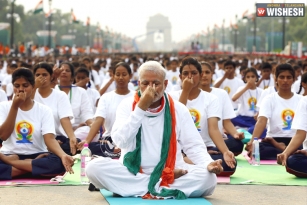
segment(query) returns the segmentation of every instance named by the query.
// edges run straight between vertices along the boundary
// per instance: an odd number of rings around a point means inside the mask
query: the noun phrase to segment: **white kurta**
[[[86,172],[91,182],[98,188],[105,188],[122,196],[144,196],[148,191],[148,184],[150,175],[160,160],[160,155],[163,135],[164,115],[164,108],[157,113],[153,113],[141,110],[136,104],[134,112],[132,109],[133,98],[131,97],[123,100],[117,109],[116,120],[113,126],[111,135],[114,141],[121,149],[122,156],[119,161],[103,158],[95,159],[89,163]],[[208,153],[205,145],[190,116],[189,110],[181,103],[174,101],[176,116],[176,127],[177,147],[175,169],[183,169],[188,170],[187,174],[177,179],[170,185],[170,189],[178,189],[184,192],[187,197],[196,197],[212,194],[216,185],[216,175],[208,172],[207,167],[209,163],[213,161]],[[144,174],[138,173],[135,177],[123,164],[123,158],[127,152],[133,151],[136,146],[136,135],[141,125],[142,126],[141,135],[141,166]],[[195,165],[190,165],[185,163],[180,150],[183,150]],[[157,182],[156,189],[159,193],[161,188],[159,186],[160,182]]]

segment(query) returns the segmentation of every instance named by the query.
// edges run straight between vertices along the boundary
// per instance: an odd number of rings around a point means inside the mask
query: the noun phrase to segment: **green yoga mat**
[[[146,200],[139,197],[140,198],[132,197],[113,197],[113,193],[103,189],[101,189],[100,192],[105,198],[107,202],[111,205],[152,205],[150,204],[157,205],[190,205],[194,203],[196,205],[212,205],[209,201],[203,198],[190,198],[183,200],[168,199],[164,200]]]
[[[73,165],[74,174],[71,174],[67,173],[64,178],[65,182],[62,182],[58,185],[73,185],[88,186],[88,185],[81,184],[80,179],[80,174],[81,168],[80,161],[79,161]]]
[[[290,185],[307,186],[307,179],[298,178],[291,174],[287,173],[285,167],[278,165],[267,165],[253,166],[249,164],[245,158],[241,155],[235,158],[237,159],[237,168],[235,173],[230,178],[230,184],[253,184],[276,185]]]

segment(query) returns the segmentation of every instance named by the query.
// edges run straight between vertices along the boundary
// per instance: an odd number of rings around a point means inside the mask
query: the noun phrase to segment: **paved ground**
[[[307,205],[307,187],[297,186],[279,186],[247,185],[218,185],[213,195],[207,198],[213,205],[263,205]],[[99,192],[91,192],[87,191],[87,187],[81,186],[40,186],[38,187],[26,187],[4,188],[0,188],[0,204],[9,205],[19,205],[23,204],[28,205],[42,205],[46,204],[59,205],[65,204],[66,205],[109,205],[107,203]]]

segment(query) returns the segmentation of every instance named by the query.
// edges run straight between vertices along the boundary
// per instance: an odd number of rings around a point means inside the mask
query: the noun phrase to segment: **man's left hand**
[[[220,159],[215,161],[214,161],[210,163],[207,167],[208,171],[211,173],[219,174],[220,173],[223,171],[222,162],[222,160]]]

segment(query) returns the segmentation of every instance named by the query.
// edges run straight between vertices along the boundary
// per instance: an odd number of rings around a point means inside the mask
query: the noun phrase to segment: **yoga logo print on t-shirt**
[[[189,109],[190,113],[196,127],[199,132],[201,131],[200,122],[201,117],[199,112],[195,109]]]
[[[281,129],[286,130],[291,130],[291,126],[295,113],[293,110],[289,109],[286,109],[282,111],[281,116],[283,121],[284,127]]]
[[[22,122],[18,122],[16,125],[17,140],[16,143],[28,143],[32,144],[32,139],[33,141],[32,135],[34,131],[33,126],[31,123],[24,121],[20,121]]]
[[[172,79],[172,84],[174,85],[178,84],[177,83],[178,78],[175,76],[173,76]]]
[[[257,103],[257,99],[254,97],[250,97],[248,100],[249,110],[253,111],[257,110],[255,108],[257,107],[255,106]]]
[[[224,86],[224,90],[229,94],[231,91],[230,87],[226,86],[225,88]]]

